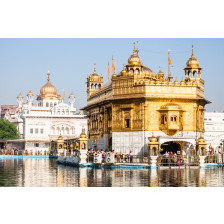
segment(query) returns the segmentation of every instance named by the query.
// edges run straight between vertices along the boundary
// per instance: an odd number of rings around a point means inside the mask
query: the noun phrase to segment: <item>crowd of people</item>
[[[47,156],[49,155],[47,151],[45,150],[46,151],[37,150],[33,151],[33,150],[30,151],[26,150],[10,149],[1,149],[0,152],[1,155],[24,155],[29,156],[27,155],[43,156]]]
[[[124,162],[128,162],[132,163],[133,161],[134,154],[132,150],[130,150],[129,154],[115,153],[114,150],[110,151],[111,150],[106,150],[104,151],[103,149],[95,151],[96,150],[90,149],[89,149],[87,153],[87,157],[89,162],[94,160],[93,159],[95,154],[101,154],[102,156],[102,162],[103,164],[106,160],[106,156],[108,152],[112,153],[113,154],[115,158],[115,162],[117,163]]]

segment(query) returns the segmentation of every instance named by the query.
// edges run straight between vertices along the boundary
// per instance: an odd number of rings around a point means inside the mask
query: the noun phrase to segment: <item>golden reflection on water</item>
[[[222,168],[212,169],[186,168],[163,168],[150,170],[148,169],[103,169],[81,168],[70,167],[56,164],[55,160],[51,160],[47,158],[30,158],[26,159],[0,159],[0,186],[38,187],[165,187],[189,187],[224,186],[224,169]]]

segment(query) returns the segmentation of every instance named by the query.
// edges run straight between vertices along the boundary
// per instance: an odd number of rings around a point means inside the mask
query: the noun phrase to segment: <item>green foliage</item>
[[[19,138],[19,134],[16,126],[12,123],[7,120],[1,119],[0,120],[0,140],[10,140],[17,139]]]

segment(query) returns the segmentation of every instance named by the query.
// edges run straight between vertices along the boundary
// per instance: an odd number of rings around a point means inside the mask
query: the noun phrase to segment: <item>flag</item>
[[[168,51],[169,61],[169,65],[173,65],[172,64],[170,56],[170,50]]]
[[[113,60],[113,56],[112,58],[112,69],[115,70],[115,66]]]
[[[108,63],[108,77],[110,75],[109,62]]]

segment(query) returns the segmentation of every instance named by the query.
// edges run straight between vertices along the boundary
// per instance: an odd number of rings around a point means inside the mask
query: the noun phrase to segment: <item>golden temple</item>
[[[156,154],[168,143],[176,143],[180,145],[182,152],[187,153],[191,149],[196,147],[198,137],[204,134],[204,106],[210,102],[204,98],[204,82],[201,76],[201,69],[192,49],[192,54],[186,64],[184,79],[179,82],[176,80],[173,82],[169,71],[167,78],[161,68],[157,74],[149,68],[142,64],[139,55],[139,50],[134,48],[133,52],[128,60],[128,64],[124,66],[122,71],[117,74],[112,74],[112,82],[103,87],[103,77],[98,75],[94,66],[94,73],[87,78],[87,105],[84,109],[88,112],[88,147],[98,149],[112,149],[116,152],[125,153],[129,153],[131,149],[136,155],[148,152],[148,148],[150,144],[150,138],[156,138]],[[169,65],[172,64],[169,57]]]

